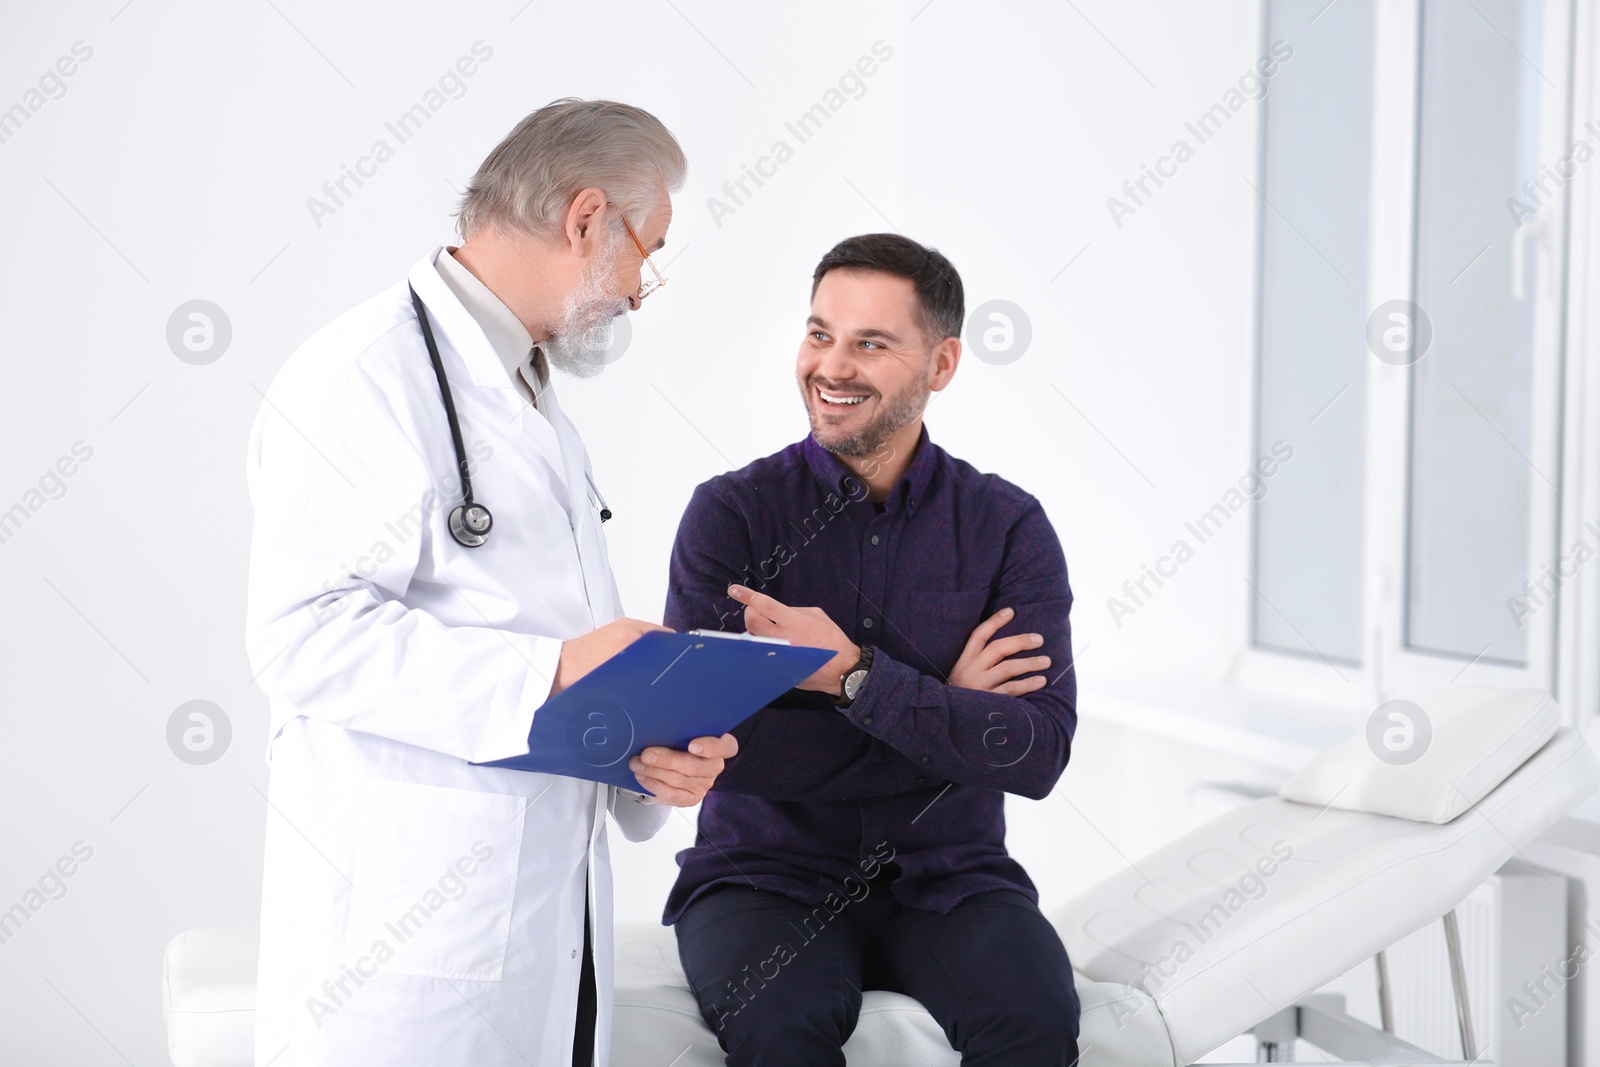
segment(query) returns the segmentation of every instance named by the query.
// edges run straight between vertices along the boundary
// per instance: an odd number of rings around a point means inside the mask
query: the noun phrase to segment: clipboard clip
[[[740,632],[735,632],[699,629],[685,631],[688,635],[700,637],[713,637],[736,640],[774,644],[788,646],[792,644],[789,640],[775,637],[766,637]]]

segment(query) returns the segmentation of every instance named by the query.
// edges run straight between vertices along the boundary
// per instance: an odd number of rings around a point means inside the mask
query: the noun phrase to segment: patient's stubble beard
[[[801,390],[814,437],[819,445],[835,455],[854,457],[867,456],[879,450],[888,439],[922,413],[932,392],[926,376],[914,380],[896,394],[883,398],[876,416],[864,426],[853,432],[828,431],[813,409],[812,384],[801,384]],[[819,405],[824,403],[819,399],[814,402]]]
[[[619,309],[627,311],[627,303],[614,295],[612,291],[616,260],[622,249],[620,230],[611,230],[595,261],[583,270],[576,287],[565,298],[561,323],[542,346],[552,366],[576,378],[591,378],[604,369],[615,332],[614,318]]]

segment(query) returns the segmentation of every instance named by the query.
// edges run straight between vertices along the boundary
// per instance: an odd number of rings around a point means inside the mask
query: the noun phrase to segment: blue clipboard
[[[658,745],[681,750],[696,737],[722,735],[807,677],[835,655],[828,650],[714,633],[650,631],[542,705],[535,714],[529,736],[529,753],[481,765],[542,772],[590,780],[647,793],[627,765],[643,748]]]

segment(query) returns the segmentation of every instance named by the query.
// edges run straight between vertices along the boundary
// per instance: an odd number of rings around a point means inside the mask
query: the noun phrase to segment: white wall
[[[1115,627],[1104,602],[1249,466],[1254,117],[1249,107],[1118,228],[1105,205],[1236,80],[1259,52],[1256,4],[984,2],[812,3],[786,10],[722,0],[560,6],[541,3],[240,4],[114,0],[86,5],[7,5],[0,40],[0,108],[9,107],[80,40],[93,54],[0,148],[0,278],[10,339],[0,411],[0,510],[18,501],[80,439],[94,454],[1,548],[6,743],[0,746],[0,909],[18,901],[79,840],[94,854],[0,951],[0,1061],[76,1065],[165,1062],[158,985],[162,944],[188,926],[255,921],[264,815],[265,700],[253,684],[240,639],[250,514],[242,473],[246,435],[263,390],[291,349],[331,317],[390,283],[451,233],[453,192],[518,117],[559,95],[610,96],[651,108],[680,136],[692,163],[665,252],[671,284],[639,315],[628,356],[595,381],[560,385],[617,518],[606,527],[629,612],[660,618],[672,532],[695,483],[797,440],[807,429],[790,375],[814,262],[839,237],[892,227],[942,248],[963,273],[970,306],[1003,297],[1027,311],[1033,346],[1007,367],[970,359],[929,414],[930,433],[949,450],[1036,493],[1057,525],[1073,573],[1081,684],[1153,665],[1215,676],[1242,639],[1244,520],[1205,547],[1146,609]],[[1097,751],[1089,734],[1056,797],[1013,805],[1013,845],[1054,905],[1115,863],[1117,742]],[[315,224],[306,203],[480,39],[494,55],[342,208]],[[741,208],[717,222],[706,204],[880,40],[894,51],[854,98]],[[620,919],[655,918],[693,824],[685,816],[648,846],[617,845]],[[181,363],[165,343],[168,315],[195,297],[217,302],[233,324],[230,349],[207,367]],[[233,726],[231,748],[211,766],[186,766],[166,746],[168,716],[192,698],[220,704]]]

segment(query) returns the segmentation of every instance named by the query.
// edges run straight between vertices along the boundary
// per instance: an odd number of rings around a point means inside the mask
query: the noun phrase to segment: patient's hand
[[[629,766],[638,781],[654,795],[655,802],[678,807],[689,807],[701,802],[724,767],[725,761],[738,753],[738,742],[731,733],[719,736],[695,738],[689,745],[687,752],[658,746],[647,747],[630,760]]]
[[[1035,633],[1015,635],[990,641],[994,634],[1013,617],[1012,608],[1002,608],[973,631],[948,680],[949,685],[1019,697],[1043,687],[1048,680],[1041,673],[1023,679],[1018,676],[1050,667],[1050,657],[1044,655],[1013,659],[1006,658],[1043,644],[1042,636]]]
[[[794,645],[833,650],[834,657],[795,687],[800,689],[823,692],[835,696],[840,695],[842,677],[861,657],[862,651],[819,607],[790,607],[770,596],[733,583],[728,588],[729,596],[745,606],[744,619],[747,633],[757,636],[782,638]]]

